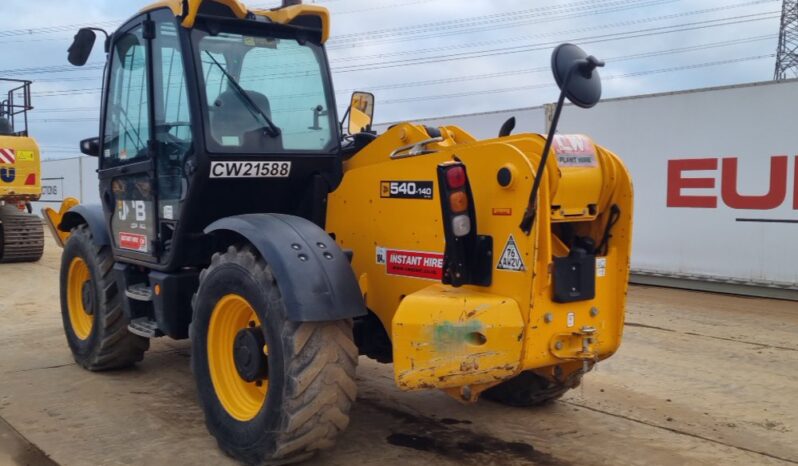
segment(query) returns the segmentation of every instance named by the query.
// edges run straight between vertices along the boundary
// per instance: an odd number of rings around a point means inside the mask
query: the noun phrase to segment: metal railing
[[[5,100],[0,101],[0,135],[20,136],[24,137],[28,136],[28,112],[33,109],[31,102],[31,94],[30,89],[31,81],[4,78],[0,78],[0,86],[8,89]]]

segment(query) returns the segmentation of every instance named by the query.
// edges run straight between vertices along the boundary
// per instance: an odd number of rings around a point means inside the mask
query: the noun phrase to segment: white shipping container
[[[99,161],[94,157],[82,156],[73,158],[46,160],[42,161],[42,195],[39,202],[33,203],[34,212],[39,213],[42,207],[51,207],[57,209],[65,198],[73,197],[85,204],[99,204],[99,183],[96,172]]]
[[[503,123],[511,117],[516,117],[516,126],[514,132],[541,133],[545,131],[545,111],[544,106],[466,115],[458,115],[412,121],[432,127],[449,126],[457,126],[463,128],[479,140],[497,137]],[[375,128],[380,134],[389,128],[393,123],[374,124]]]

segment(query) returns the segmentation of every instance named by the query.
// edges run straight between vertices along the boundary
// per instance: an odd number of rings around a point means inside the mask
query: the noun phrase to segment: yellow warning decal
[[[18,162],[21,161],[31,162],[35,160],[35,156],[34,151],[19,150],[17,151],[16,152],[16,158]]]

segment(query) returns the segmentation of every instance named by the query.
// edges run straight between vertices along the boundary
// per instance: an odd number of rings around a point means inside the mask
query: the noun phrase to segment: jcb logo
[[[131,208],[135,211],[135,220],[140,222],[142,221],[146,221],[146,206],[144,201],[118,201],[118,216],[120,221],[127,221]]]

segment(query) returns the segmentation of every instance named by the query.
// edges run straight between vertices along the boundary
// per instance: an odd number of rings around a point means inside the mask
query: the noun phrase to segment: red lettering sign
[[[581,135],[563,135],[559,134],[554,136],[552,147],[557,155],[558,163],[560,167],[595,167],[598,165],[596,155],[596,149],[592,142],[588,137]]]
[[[733,209],[744,210],[771,210],[786,204],[789,182],[789,157],[784,155],[770,157],[770,176],[768,189],[765,194],[740,194],[738,190],[739,178],[747,173],[738,171],[738,158],[733,157],[723,158],[720,176],[721,192],[721,199],[725,205]],[[717,208],[718,195],[685,195],[682,190],[687,188],[708,189],[715,188],[717,183],[716,177],[692,178],[683,176],[687,171],[717,171],[719,163],[718,158],[668,160],[667,207],[705,208]],[[798,155],[794,161],[793,185],[794,185],[792,208],[798,211]]]
[[[796,156],[794,162],[794,175],[793,179],[794,187],[793,208],[798,211],[798,156]]]
[[[141,252],[148,252],[147,239],[146,235],[139,234],[120,232],[119,235],[119,248],[126,249]]]
[[[436,253],[394,250],[386,250],[386,270],[388,274],[418,278],[441,280],[443,273],[443,254]]]
[[[722,166],[722,180],[721,184],[722,198],[725,204],[734,209],[765,210],[776,209],[786,200],[788,156],[775,156],[771,158],[770,183],[769,191],[763,195],[740,195],[737,190],[738,180],[738,160],[734,158],[724,158]]]
[[[682,194],[682,190],[688,188],[701,188],[710,189],[715,187],[716,182],[714,178],[684,178],[683,173],[687,171],[712,170],[716,170],[718,165],[718,160],[714,158],[699,159],[668,160],[667,207],[674,207],[701,208],[717,208],[717,200],[716,196],[688,196]]]

